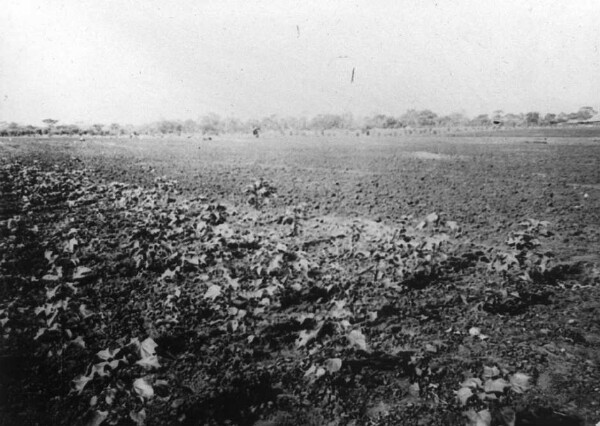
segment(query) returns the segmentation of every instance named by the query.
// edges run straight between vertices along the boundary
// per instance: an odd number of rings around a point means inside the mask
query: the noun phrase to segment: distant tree
[[[557,115],[555,119],[557,123],[561,123],[569,121],[574,121],[572,122],[580,121],[584,121],[589,119],[593,117],[599,113],[592,107],[586,106],[580,108],[577,112],[567,113],[562,112]]]
[[[387,118],[388,117],[382,114],[376,114],[370,117],[365,117],[364,120],[363,128],[368,129],[379,128],[383,128]]]
[[[273,114],[269,116],[262,118],[258,127],[259,127],[264,131],[276,131],[284,134],[284,127],[280,119],[277,115]]]
[[[102,135],[104,126],[103,124],[98,123],[92,125],[92,131],[94,135]]]
[[[402,115],[397,119],[398,127],[404,127],[408,126],[413,127],[426,127],[433,126],[440,122],[438,115],[434,112],[427,109],[418,111],[414,109],[409,109]]]
[[[41,121],[46,124],[50,127],[50,126],[54,126],[60,120],[50,119],[45,119]]]
[[[544,116],[543,123],[543,124],[548,125],[553,125],[557,123],[557,115],[553,113],[548,113]]]
[[[419,113],[417,110],[413,109],[408,109],[404,114],[399,117],[399,119],[403,124],[404,127],[408,126],[413,127],[417,127],[419,123]]]
[[[504,124],[504,111],[502,110],[494,110],[492,114],[492,120],[493,124],[497,125]]]
[[[587,120],[591,118],[597,114],[598,113],[593,107],[585,106],[581,107],[577,113],[577,118],[581,120]]]
[[[48,135],[51,135],[54,127],[59,120],[52,119],[48,118],[41,121],[47,125],[47,131]]]
[[[19,124],[15,122],[10,122],[12,123],[9,123],[7,128],[8,136],[22,136],[23,134],[23,130]]]
[[[14,137],[25,136],[42,135],[42,129],[31,125],[21,125],[15,122],[5,123],[2,125],[0,125],[0,136],[5,136]]]
[[[538,125],[540,121],[540,116],[539,112],[528,112],[525,117],[527,125]]]
[[[55,127],[55,133],[59,135],[62,135],[71,136],[79,133],[80,131],[79,127],[76,125],[70,125],[62,124],[64,125],[59,125]]]
[[[246,123],[235,117],[231,116],[222,120],[222,126],[223,130],[227,133],[247,133],[251,129]]]
[[[199,121],[200,121],[199,126],[203,134],[219,134],[222,130],[222,125],[220,116],[214,113],[210,113],[201,117]]]
[[[399,128],[403,127],[403,123],[399,119],[395,117],[382,114],[377,114],[372,117],[367,117],[365,120],[365,127],[372,128],[382,128],[386,129],[395,128]],[[347,120],[350,122],[344,124],[341,128],[352,128],[352,120]]]
[[[349,124],[344,116],[336,114],[319,114],[311,120],[310,126],[313,130],[317,130],[322,131],[333,129],[344,129]]]
[[[491,121],[488,115],[489,114],[480,114],[471,120],[471,125],[478,126],[489,126],[491,123]]]
[[[436,124],[436,118],[438,117],[437,114],[430,110],[425,109],[427,110],[418,111],[418,124],[421,126],[432,126]]]
[[[355,124],[354,121],[354,117],[351,113],[348,112],[341,114],[341,118],[342,128],[347,129],[353,129]]]
[[[300,120],[295,117],[289,116],[282,119],[282,121],[283,125],[287,131],[296,131],[300,130]]]
[[[138,133],[139,129],[130,124],[125,124],[127,125],[122,125],[122,130],[124,133],[124,134],[132,136],[135,133],[133,132]]]
[[[563,112],[560,112],[556,118],[557,123],[563,123],[569,120],[569,115]]]
[[[41,135],[42,133],[42,129],[39,128],[31,125],[28,125],[24,128],[25,134],[32,136],[30,135]]]
[[[163,120],[157,123],[158,132],[164,135],[167,134],[181,134],[183,129],[183,125],[177,121]]]
[[[122,129],[120,124],[116,123],[112,123],[111,125],[110,123],[109,130],[110,134],[116,136],[123,134],[123,129]]]
[[[403,127],[401,122],[399,119],[392,116],[387,116],[383,124],[383,128],[392,129],[399,128]]]
[[[506,113],[504,116],[504,126],[507,127],[515,127],[523,125],[525,122],[525,115],[521,113],[517,114],[511,113]]]
[[[454,127],[458,127],[467,125],[469,121],[468,116],[467,118],[464,114],[457,112],[455,112],[443,117],[443,122],[447,122],[450,126]]]
[[[308,130],[309,128],[309,122],[310,122],[308,118],[304,116],[302,116],[298,118],[298,129],[301,130]]]
[[[186,133],[194,133],[198,130],[198,126],[196,122],[194,120],[188,119],[183,122],[183,131]]]

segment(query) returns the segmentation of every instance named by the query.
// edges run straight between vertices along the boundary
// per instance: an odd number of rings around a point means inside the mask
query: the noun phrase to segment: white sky
[[[358,116],[375,113],[399,115],[409,108],[430,109],[438,113],[463,112],[472,115],[501,109],[507,112],[572,112],[585,105],[600,108],[600,0],[555,1],[493,0],[286,1],[218,0],[4,0],[0,17],[0,120],[40,125],[43,118],[55,118],[63,122],[141,123],[159,119],[194,119],[209,112],[246,118],[277,114],[283,116],[350,112]],[[350,81],[353,67],[356,71],[354,83]]]

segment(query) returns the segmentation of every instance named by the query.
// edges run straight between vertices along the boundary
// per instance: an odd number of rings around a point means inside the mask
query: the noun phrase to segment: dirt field
[[[0,259],[1,391],[0,424],[182,424],[341,425],[378,424],[501,425],[596,424],[600,419],[600,148],[599,135],[531,135],[436,137],[304,137],[220,138],[0,140]],[[276,188],[276,197],[269,197],[268,187],[260,179]],[[246,203],[250,198],[262,204],[258,209]]]

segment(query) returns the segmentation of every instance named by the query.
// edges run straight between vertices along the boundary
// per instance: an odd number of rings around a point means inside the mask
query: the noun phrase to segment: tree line
[[[99,136],[176,135],[191,134],[214,135],[226,133],[250,133],[256,130],[263,132],[279,132],[283,134],[309,131],[320,132],[335,130],[346,130],[367,132],[371,129],[464,128],[475,127],[479,128],[484,127],[509,128],[539,126],[553,126],[568,123],[585,122],[598,114],[593,107],[586,106],[573,113],[548,113],[544,115],[534,111],[525,113],[506,113],[499,109],[490,114],[481,114],[471,118],[461,113],[454,113],[446,115],[439,115],[428,109],[421,110],[411,109],[398,116],[379,114],[358,118],[349,113],[341,114],[321,114],[311,117],[283,117],[272,115],[258,119],[243,120],[233,117],[222,117],[213,113],[202,116],[195,120],[162,120],[136,126],[116,123],[106,124],[98,123],[89,125],[75,124],[63,124],[57,119],[45,119],[42,126],[24,125],[13,122],[0,122],[0,136]]]

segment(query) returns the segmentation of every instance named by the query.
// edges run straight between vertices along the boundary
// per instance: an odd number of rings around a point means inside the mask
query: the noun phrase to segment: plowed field
[[[113,425],[217,424],[266,425],[503,425],[596,424],[600,419],[600,143],[593,137],[483,137],[312,137],[112,139],[28,139],[0,140],[0,424]]]

